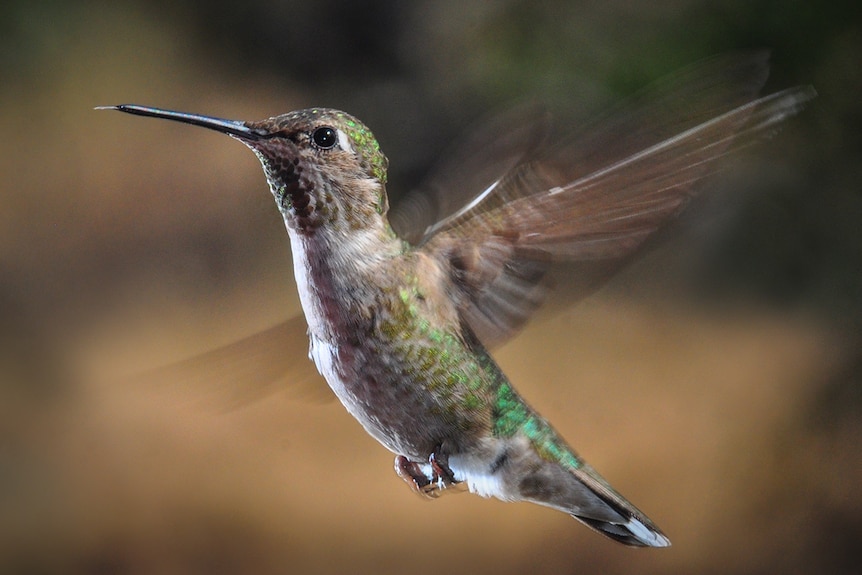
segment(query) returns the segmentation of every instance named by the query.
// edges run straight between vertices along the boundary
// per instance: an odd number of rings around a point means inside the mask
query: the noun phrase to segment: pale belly
[[[367,349],[342,345],[337,347],[311,335],[310,356],[320,372],[344,406],[360,423],[368,433],[393,453],[406,456],[415,461],[426,461],[430,455],[443,449],[451,454],[465,449],[472,440],[459,432],[464,426],[455,422],[452,415],[445,415],[450,408],[439,403],[438,398],[424,390],[423,386],[404,378],[403,372]]]

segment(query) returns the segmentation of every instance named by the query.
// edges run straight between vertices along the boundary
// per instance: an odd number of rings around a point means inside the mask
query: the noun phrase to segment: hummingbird
[[[258,157],[289,236],[297,285],[307,326],[310,358],[346,409],[376,440],[395,454],[395,471],[416,492],[428,498],[463,490],[506,501],[526,501],[560,510],[613,540],[636,547],[669,547],[670,539],[575,452],[548,421],[522,398],[488,351],[513,335],[541,304],[548,290],[547,272],[552,263],[621,261],[682,210],[703,179],[717,169],[718,160],[794,114],[816,94],[811,87],[795,87],[758,99],[768,68],[764,55],[716,59],[684,72],[567,139],[550,140],[540,115],[522,111],[469,133],[437,180],[409,194],[390,212],[386,187],[388,160],[368,126],[346,112],[325,108],[302,109],[260,121],[238,121],[130,104],[101,108],[195,125],[226,134],[247,146]]]

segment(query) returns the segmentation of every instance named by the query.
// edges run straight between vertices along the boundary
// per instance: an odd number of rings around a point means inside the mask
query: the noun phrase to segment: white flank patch
[[[456,480],[461,481],[466,481],[469,491],[483,497],[495,497],[502,500],[512,499],[504,493],[500,475],[490,473],[487,464],[467,455],[449,455],[448,464]]]

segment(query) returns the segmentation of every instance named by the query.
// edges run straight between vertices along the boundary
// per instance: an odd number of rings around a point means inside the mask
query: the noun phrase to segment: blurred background
[[[746,573],[857,573],[862,565],[862,356],[858,348],[862,325],[862,105],[862,23],[860,3],[767,0],[412,2],[146,0],[111,2],[6,0],[0,9],[0,530],[0,573]],[[732,161],[653,249],[588,299],[567,306],[565,274],[546,312],[495,355],[518,388],[620,490],[664,529],[675,545],[668,550],[631,550],[604,539],[564,515],[546,509],[458,495],[422,502],[392,472],[392,457],[314,382],[257,389],[242,377],[131,377],[252,335],[298,312],[287,238],[255,157],[235,142],[209,131],[92,110],[93,106],[134,102],[237,119],[258,119],[311,105],[343,108],[369,124],[390,159],[392,197],[415,186],[466,124],[520,99],[540,99],[567,113],[600,109],[668,73],[716,53],[771,47],[773,70],[766,92],[811,83],[820,96],[775,138]],[[306,356],[303,340],[284,348],[283,361]]]

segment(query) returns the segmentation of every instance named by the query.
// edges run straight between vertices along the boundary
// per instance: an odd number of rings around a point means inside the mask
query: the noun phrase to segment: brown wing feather
[[[655,231],[680,212],[704,178],[716,170],[722,157],[748,143],[800,109],[815,94],[810,87],[793,88],[758,100],[752,99],[766,77],[767,63],[763,54],[743,58],[721,58],[679,75],[659,89],[649,91],[605,121],[558,145],[549,146],[532,161],[520,163],[460,209],[428,228],[421,248],[448,267],[463,319],[487,346],[502,343],[522,326],[542,301],[547,289],[543,280],[548,263],[555,260],[578,262],[617,260],[630,255]]]

